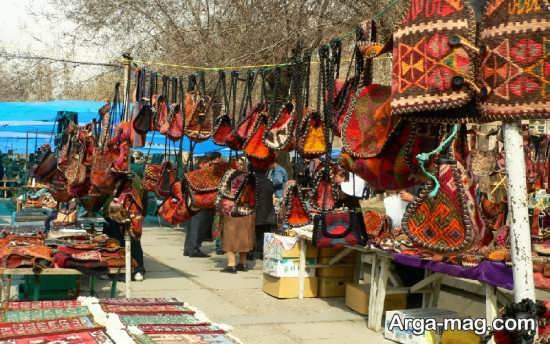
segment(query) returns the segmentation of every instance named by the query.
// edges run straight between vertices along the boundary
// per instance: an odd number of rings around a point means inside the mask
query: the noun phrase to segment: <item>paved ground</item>
[[[132,283],[132,296],[168,296],[180,298],[201,309],[215,322],[225,323],[234,326],[234,334],[248,344],[325,343],[385,343],[384,337],[367,329],[366,318],[347,309],[342,298],[296,300],[298,299],[280,300],[263,293],[261,288],[262,278],[260,262],[250,271],[234,275],[218,272],[225,264],[224,257],[215,255],[206,259],[182,257],[184,235],[181,231],[167,228],[148,229],[144,233],[142,241],[147,272],[145,281]],[[210,253],[213,249],[211,244],[206,244],[206,251]],[[100,296],[106,296],[108,288],[105,286]],[[123,291],[125,283],[119,283],[119,291]]]

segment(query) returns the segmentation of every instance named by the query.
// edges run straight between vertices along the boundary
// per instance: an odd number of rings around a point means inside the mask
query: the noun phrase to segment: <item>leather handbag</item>
[[[217,191],[220,183],[225,173],[230,167],[229,163],[223,162],[220,163],[212,164],[205,168],[195,170],[184,174],[184,181],[189,199],[189,208],[194,211],[202,209],[211,209],[215,208],[216,204]]]
[[[141,107],[137,115],[133,121],[133,126],[134,130],[140,134],[147,134],[151,129],[151,124],[153,116],[153,111],[150,102],[146,100],[141,100]]]
[[[57,168],[55,172],[48,184],[48,188],[54,199],[58,202],[68,202],[73,197],[69,191],[66,178],[63,172],[58,169]]]
[[[183,193],[182,186],[181,182],[177,181],[172,184],[171,191],[171,195],[165,199],[159,208],[158,212],[159,216],[169,224],[174,225],[182,223],[190,219],[193,214],[188,207],[186,197]]]
[[[303,198],[302,191],[298,184],[291,184],[287,189],[283,197],[284,212],[285,224],[292,228],[297,227],[301,227],[307,225],[311,222],[310,217],[308,211],[307,205]]]
[[[227,140],[230,136],[233,129],[231,118],[226,114],[222,114],[216,118],[212,138],[213,142],[218,145],[223,146],[227,146]]]
[[[93,160],[90,172],[91,194],[111,194],[115,186],[116,178],[111,169],[112,164],[115,158],[114,154],[109,150],[96,147],[94,153]]]
[[[143,217],[142,215],[143,207],[141,198],[138,192],[133,186],[131,181],[127,181],[120,185],[120,188],[116,196],[112,199],[107,208],[107,217],[118,223],[128,225],[129,227],[131,236],[140,239],[142,232],[142,225]]]
[[[171,192],[171,187],[173,183],[177,180],[177,174],[176,167],[169,161],[165,161],[161,164],[159,177],[158,182],[155,188],[155,191],[159,197],[168,197]]]
[[[238,122],[235,128],[231,134],[227,137],[226,142],[228,147],[234,150],[242,150],[244,143],[251,137],[255,127],[256,127],[256,123],[262,112],[266,111],[266,105],[263,103],[259,103],[243,118]]]
[[[41,151],[38,158],[38,163],[33,167],[32,174],[38,182],[49,182],[57,170],[57,159],[53,153],[49,149],[46,151]]]
[[[267,127],[263,136],[263,142],[268,148],[276,150],[289,150],[292,146],[295,139],[295,129],[297,122],[297,118],[295,109],[295,105],[293,102],[289,102],[282,107],[278,114],[269,126]]]
[[[267,128],[267,118],[266,113],[262,113],[258,118],[255,126],[249,138],[245,141],[244,145],[243,150],[247,157],[251,157],[260,160],[264,160],[269,158],[271,154],[271,150],[264,142],[263,138]]]
[[[319,248],[338,248],[346,246],[352,246],[363,245],[367,242],[364,235],[365,230],[361,212],[343,210],[345,211],[337,211],[332,211],[320,214],[315,216],[313,221],[314,225],[313,234],[313,244]]]
[[[212,136],[213,126],[213,121],[211,107],[211,98],[198,91],[192,91],[186,93],[185,100],[185,134],[191,141],[200,142],[207,140]]]
[[[300,129],[298,133],[297,150],[301,156],[307,159],[317,158],[327,153],[328,147],[325,124],[320,113],[315,111],[308,111],[303,121]]]

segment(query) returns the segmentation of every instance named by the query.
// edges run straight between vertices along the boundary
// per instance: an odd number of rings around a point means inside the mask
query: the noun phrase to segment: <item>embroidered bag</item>
[[[466,47],[460,43],[464,40],[474,42],[476,29],[474,13],[468,1],[460,0],[453,1],[445,0],[409,0],[401,22],[393,35],[393,53],[392,96],[391,105],[393,114],[399,114],[415,120],[424,119],[446,120],[457,121],[473,115],[476,112],[460,108],[472,103],[472,93],[465,83],[474,80],[474,61],[470,56]],[[451,109],[458,111],[441,111]]]
[[[284,150],[289,149],[293,142],[295,134],[295,129],[297,121],[295,107],[295,105],[292,101],[283,106],[273,121],[268,127],[263,136],[263,141],[267,147],[276,150]]]
[[[181,182],[177,181],[172,184],[171,191],[171,195],[166,198],[159,208],[158,213],[161,218],[170,224],[174,225],[185,222],[191,218],[193,214],[188,208],[186,196],[183,194]]]
[[[232,122],[230,117],[226,114],[222,114],[216,118],[212,138],[213,142],[218,145],[223,146],[227,146],[227,140],[233,130]]]
[[[221,146],[226,146],[226,143],[233,130],[233,124],[234,122],[229,115],[230,111],[230,100],[233,100],[233,118],[236,110],[236,98],[238,75],[236,72],[232,73],[230,95],[227,94],[227,88],[225,76],[225,72],[220,70],[218,85],[221,86],[224,105],[222,111],[224,112],[215,119],[212,138],[214,143]]]
[[[299,154],[303,157],[307,159],[317,158],[327,153],[328,147],[325,124],[321,114],[315,111],[308,111],[303,121],[300,129],[298,133],[297,149]]]
[[[363,245],[367,242],[363,236],[365,230],[361,213],[353,211],[329,211],[315,216],[313,221],[314,225],[313,236],[313,244],[319,248],[324,248]]]
[[[237,125],[233,132],[230,134],[226,140],[226,143],[228,147],[234,150],[240,150],[243,148],[244,142],[248,140],[252,135],[253,131],[256,126],[256,123],[261,113],[265,111],[266,105],[260,102],[256,107],[249,112]]]
[[[253,214],[255,210],[255,179],[254,174],[234,169],[229,169],[224,175],[220,183],[220,187],[217,194],[216,203],[216,209],[224,215],[233,217],[240,216],[247,216]]]
[[[230,168],[229,163],[221,162],[222,163],[211,164],[204,168],[195,170],[184,174],[184,180],[189,200],[189,208],[194,211],[202,209],[211,209],[215,208],[218,187],[226,171]]]
[[[480,78],[483,86],[482,93],[485,97],[480,103],[482,119],[489,121],[527,119],[539,118],[546,119],[550,117],[550,69],[548,65],[548,57],[550,53],[550,9],[546,0],[491,0],[486,2],[480,33],[480,41],[484,47],[481,58]]]
[[[171,188],[172,184],[176,181],[177,177],[177,173],[176,168],[170,161],[166,160],[161,164],[159,179],[158,183],[156,186],[155,191],[159,197],[168,197],[171,192]]]
[[[479,214],[474,195],[471,191],[469,179],[461,162],[457,160],[441,159],[436,165],[437,179],[441,188],[434,197],[430,196],[434,185],[431,180],[424,186],[416,200],[408,206],[402,222],[402,228],[412,242],[419,247],[442,253],[463,252],[475,247],[481,246],[483,225]]]
[[[363,222],[365,226],[365,230],[367,235],[372,238],[377,238],[385,231],[390,231],[392,228],[391,218],[377,211],[372,210],[368,210],[363,212]]]
[[[354,158],[344,150],[340,157],[340,164],[347,170],[364,179],[373,190],[400,190],[420,184],[425,181],[425,177],[421,172],[416,157],[419,153],[431,150],[437,146],[438,126],[419,123],[412,123],[400,119],[387,138],[378,154],[369,158]]]
[[[157,164],[147,163],[144,168],[143,186],[146,191],[151,192],[155,192],[157,189],[161,178],[162,164]]]
[[[41,147],[38,156],[38,163],[33,167],[32,174],[38,182],[47,182],[51,180],[57,169],[57,159],[53,153],[52,153],[49,145],[46,147]]]
[[[313,209],[320,212],[327,211],[334,209],[338,196],[338,186],[334,182],[333,169],[327,165],[318,173],[314,180],[314,185],[309,205]]]
[[[310,218],[308,213],[308,209],[306,203],[303,199],[302,192],[298,184],[291,184],[287,189],[285,194],[283,198],[284,209],[285,215],[285,224],[292,228],[297,227],[301,227],[306,225],[310,223]]]
[[[212,136],[213,126],[213,115],[211,107],[212,101],[210,97],[206,95],[204,73],[200,72],[199,75],[199,81],[198,90],[196,83],[197,83],[195,75],[191,75],[189,79],[189,85],[187,95],[186,93],[184,103],[185,111],[185,135],[192,141],[197,142],[201,142],[206,140]]]
[[[247,157],[251,157],[260,160],[264,160],[269,158],[271,154],[271,149],[264,143],[263,138],[267,128],[267,117],[266,113],[261,113],[257,120],[253,131],[251,135],[244,145],[243,150]]]

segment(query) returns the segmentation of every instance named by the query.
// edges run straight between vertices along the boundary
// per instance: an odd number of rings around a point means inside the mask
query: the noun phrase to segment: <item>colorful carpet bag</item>
[[[341,155],[339,160],[342,167],[364,179],[373,190],[400,190],[421,184],[425,181],[425,177],[420,171],[416,155],[422,152],[429,151],[436,147],[438,143],[437,134],[437,126],[419,123],[414,124],[404,120],[399,120],[387,138],[379,153],[375,156],[368,158],[355,158],[345,151]]]
[[[47,182],[51,180],[57,169],[57,159],[51,151],[50,146],[42,148],[41,146],[38,158],[38,163],[32,167],[32,174],[38,182]]]
[[[424,186],[416,200],[408,206],[402,222],[402,228],[412,242],[422,248],[441,253],[450,253],[463,252],[481,245],[483,225],[470,185],[470,181],[460,161],[447,159],[440,160],[436,165],[437,179],[441,188],[433,198],[430,194],[434,188],[434,184],[431,180]]]
[[[338,199],[338,193],[339,187],[334,183],[333,169],[329,167],[325,167],[315,177],[309,205],[313,209],[319,212],[328,211],[334,209],[335,206]]]
[[[392,228],[391,218],[384,214],[377,211],[372,210],[368,210],[363,212],[363,221],[365,228],[366,234],[371,238],[377,238],[385,231],[390,231]]]
[[[166,197],[170,196],[172,184],[177,181],[177,172],[176,167],[171,161],[167,161],[167,160],[161,163],[159,178],[154,190],[158,196],[162,197]]]
[[[229,169],[224,175],[220,183],[220,187],[217,194],[216,203],[216,209],[224,215],[234,217],[247,216],[253,214],[255,211],[255,203],[256,199],[255,190],[255,179],[254,174],[234,169]]]
[[[313,111],[308,111],[303,121],[300,129],[298,133],[297,150],[302,157],[308,159],[317,158],[327,153],[328,149],[328,145],[326,133],[326,129],[323,117],[319,112]]]
[[[302,192],[298,184],[291,184],[287,189],[283,198],[285,222],[286,225],[291,228],[304,226],[310,224],[310,218],[307,207],[306,203],[303,199]]]
[[[385,146],[387,139],[395,128],[397,120],[391,115],[390,98],[391,91],[390,87],[373,84],[359,89],[353,98],[346,114],[342,128],[342,142],[345,151],[354,157],[359,158],[369,158],[377,156]]]
[[[259,103],[243,118],[239,122],[236,126],[232,133],[227,137],[226,142],[228,147],[234,150],[242,150],[244,143],[251,137],[254,130],[256,126],[256,123],[261,114],[266,111],[266,105],[263,103]]]
[[[264,134],[263,139],[264,144],[268,147],[275,150],[286,150],[290,148],[295,138],[295,129],[297,121],[295,107],[295,103],[289,102],[283,106],[276,117],[268,127]]]
[[[488,121],[537,118],[544,119],[550,118],[550,69],[548,59],[550,55],[550,9],[546,0],[490,0],[486,2],[479,39],[483,46],[480,76],[483,88],[484,99],[480,102],[481,118]]]
[[[222,163],[212,164],[205,168],[195,170],[184,174],[184,182],[189,200],[189,208],[194,211],[202,209],[211,209],[215,208],[218,188],[226,171],[230,168],[229,163],[221,162]]]
[[[474,80],[474,60],[470,57],[468,49],[461,44],[463,39],[474,43],[476,30],[474,13],[468,1],[460,0],[409,0],[407,8],[399,26],[393,35],[393,53],[392,96],[391,105],[393,114],[400,114],[410,119],[461,120],[474,115],[475,111],[461,108],[472,103],[473,94],[467,83]],[[452,109],[457,111],[441,111]]]
[[[263,137],[266,132],[267,128],[267,117],[265,112],[263,112],[256,121],[256,124],[252,133],[248,140],[244,144],[243,150],[247,157],[251,157],[260,160],[264,160],[269,158],[271,154],[271,150],[264,142]]]
[[[185,134],[191,141],[200,142],[207,140],[212,136],[213,128],[213,121],[211,107],[211,101],[210,97],[203,95],[197,91],[187,92],[185,99]]]
[[[313,244],[319,248],[325,248],[364,245],[366,241],[364,236],[365,230],[361,213],[353,211],[329,211],[315,216],[313,221],[314,225],[313,236]]]
[[[221,146],[227,146],[227,141],[233,131],[233,127],[231,119],[228,114],[224,114],[217,117],[215,121],[212,139],[214,143]]]
[[[23,246],[12,246],[8,245],[0,249],[0,268],[17,268],[21,267],[42,268],[50,267],[53,260],[52,253],[52,249],[46,246],[33,245]]]
[[[149,163],[144,166],[143,186],[146,191],[151,192],[155,192],[159,184],[161,178],[162,164],[153,164]]]
[[[193,213],[189,210],[187,202],[187,197],[183,193],[182,186],[181,182],[177,181],[172,184],[171,191],[171,195],[165,199],[159,208],[158,213],[160,217],[168,223],[172,225],[183,223],[188,220],[192,217]]]
[[[162,122],[160,128],[160,133],[166,136],[173,141],[176,141],[182,138],[184,133],[183,122],[183,115],[182,110],[180,104],[171,104],[169,112],[166,121]]]

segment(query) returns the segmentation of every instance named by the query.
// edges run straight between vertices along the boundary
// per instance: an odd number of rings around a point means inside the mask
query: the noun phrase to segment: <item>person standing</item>
[[[204,233],[207,228],[209,231],[212,226],[212,221],[208,221],[212,219],[213,221],[214,211],[206,210],[201,210],[195,214],[188,223],[187,228],[187,232],[184,245],[184,256],[203,258],[210,256],[200,250],[204,236]],[[200,158],[199,163],[199,169],[206,168],[209,164],[209,158],[206,156]]]
[[[285,185],[288,181],[288,174],[286,170],[280,165],[275,161],[268,171],[267,176],[273,185],[274,191],[274,196],[278,198],[282,198]]]
[[[254,255],[256,259],[263,259],[264,234],[266,233],[273,232],[276,226],[277,222],[276,214],[273,202],[273,198],[275,191],[274,185],[268,176],[265,172],[257,171],[255,172],[256,186],[256,196],[255,211],[256,211],[255,230],[256,234]]]

